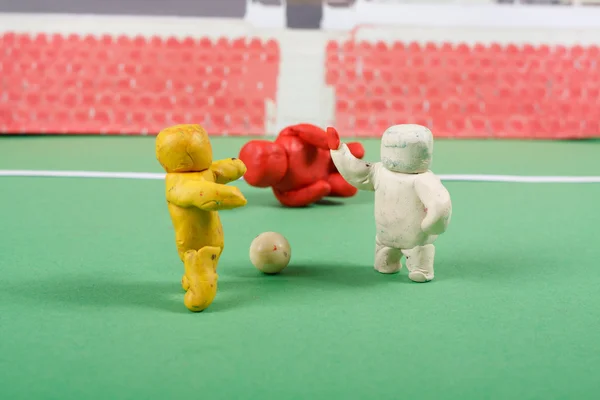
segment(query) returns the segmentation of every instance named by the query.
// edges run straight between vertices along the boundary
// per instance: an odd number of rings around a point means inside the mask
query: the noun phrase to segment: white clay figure
[[[328,141],[332,158],[341,175],[351,184],[360,190],[375,191],[375,201],[376,244],[374,268],[381,273],[396,273],[402,268],[402,255],[406,256],[406,263],[410,279],[415,282],[426,282],[434,279],[434,262],[435,248],[433,244],[439,235],[445,232],[451,219],[452,207],[450,195],[437,176],[430,171],[433,147],[433,136],[430,130],[423,126],[412,124],[390,126],[384,133],[381,140],[381,162],[369,163],[354,157],[350,152],[346,144],[340,142],[339,135],[334,128],[328,128]]]
[[[264,232],[255,237],[250,246],[249,256],[252,263],[256,268],[266,274],[276,274],[282,271],[289,264],[291,257],[291,248],[286,238],[282,235],[276,232]]]

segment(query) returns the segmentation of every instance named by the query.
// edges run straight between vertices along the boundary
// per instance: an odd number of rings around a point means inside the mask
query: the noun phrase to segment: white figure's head
[[[431,163],[433,148],[433,136],[431,131],[427,128],[423,126],[414,124],[401,124],[389,127],[384,133],[381,140],[381,161],[385,168],[391,171],[402,173],[421,173],[426,172],[429,168]]]

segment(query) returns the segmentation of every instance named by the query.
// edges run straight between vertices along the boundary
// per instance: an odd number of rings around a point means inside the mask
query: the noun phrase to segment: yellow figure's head
[[[212,149],[208,134],[202,126],[195,124],[184,124],[170,127],[163,130],[156,136],[156,157],[159,162],[167,173],[200,172],[209,168],[212,162]]]

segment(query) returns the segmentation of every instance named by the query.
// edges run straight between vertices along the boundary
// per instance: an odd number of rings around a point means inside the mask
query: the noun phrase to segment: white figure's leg
[[[434,264],[435,248],[433,244],[429,244],[424,246],[419,246],[409,250],[404,250],[403,252],[406,257],[406,262],[409,273],[409,277],[412,281],[421,283],[433,280],[434,276]]]
[[[386,274],[396,273],[401,269],[402,265],[401,263],[402,251],[399,249],[388,247],[384,245],[376,237],[375,263],[374,267],[378,272]]]

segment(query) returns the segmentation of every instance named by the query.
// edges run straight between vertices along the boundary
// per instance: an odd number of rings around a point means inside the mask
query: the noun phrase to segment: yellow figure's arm
[[[247,168],[244,163],[240,160],[235,158],[229,158],[227,159],[219,160],[212,163],[210,169],[213,173],[215,177],[215,180],[217,183],[224,184],[237,180],[245,174]]]
[[[241,192],[237,187],[220,184],[202,180],[188,180],[178,183],[169,188],[167,192],[167,201],[178,206],[186,208],[189,207],[195,207],[205,211],[214,211],[231,209],[241,207],[246,205],[247,201]]]

